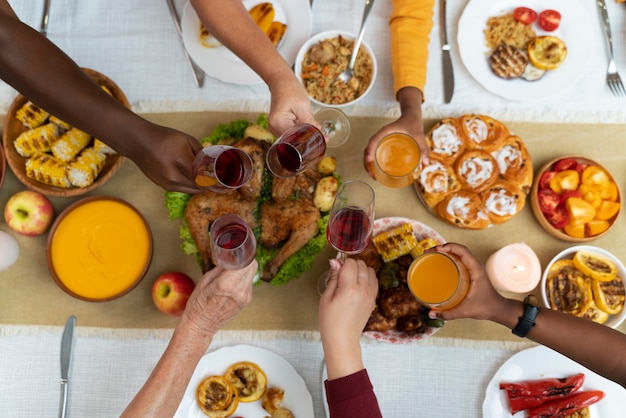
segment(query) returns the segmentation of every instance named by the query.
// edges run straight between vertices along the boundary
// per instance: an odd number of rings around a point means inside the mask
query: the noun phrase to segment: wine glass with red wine
[[[339,187],[330,212],[327,230],[327,239],[330,245],[340,253],[340,260],[344,261],[346,256],[358,254],[365,250],[371,241],[374,219],[374,203],[375,197],[373,189],[365,182],[357,180],[352,180],[344,183]],[[325,271],[321,276],[318,283],[318,290],[321,295],[325,289],[328,276]]]
[[[243,268],[250,264],[254,259],[256,254],[256,240],[252,230],[246,222],[239,216],[232,214],[219,216],[210,226],[210,242],[212,258],[215,264],[229,270],[234,270]]]
[[[205,148],[195,156],[193,163],[193,173],[196,184],[201,188],[220,193],[225,193],[236,189],[242,186],[248,182],[252,176],[253,172],[253,165],[252,160],[248,154],[239,148],[223,145],[212,145]]]
[[[326,141],[322,132],[314,126],[310,124],[302,123],[291,128],[278,138],[269,149],[266,155],[266,163],[271,172],[278,177],[292,177],[309,168],[319,161],[324,155],[326,151]]]

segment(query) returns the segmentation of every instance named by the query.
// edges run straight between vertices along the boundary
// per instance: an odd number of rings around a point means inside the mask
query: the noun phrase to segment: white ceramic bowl
[[[595,246],[585,245],[577,245],[566,249],[557,254],[548,264],[544,269],[541,280],[541,292],[542,300],[545,306],[549,308],[550,304],[548,298],[546,287],[547,276],[550,269],[556,261],[564,259],[572,259],[577,251],[583,251],[597,254],[605,257],[609,259],[614,263],[618,270],[618,275],[626,287],[626,268],[621,260],[607,250]],[[618,327],[626,318],[626,305],[619,314],[611,315],[604,324],[612,328]]]
[[[345,31],[335,30],[331,30],[316,34],[303,44],[298,53],[296,59],[294,66],[294,71],[298,79],[302,84],[302,62],[306,53],[307,53],[312,46],[323,40],[334,38],[340,35],[346,39],[355,40],[355,35]],[[354,104],[362,99],[370,92],[376,80],[377,72],[377,65],[376,58],[372,50],[364,40],[360,46],[365,49],[372,59],[373,71],[371,82],[365,91],[360,96],[353,100],[342,104],[328,104],[317,100],[310,96],[311,101],[316,104],[323,107],[330,107],[339,108],[349,106]]]

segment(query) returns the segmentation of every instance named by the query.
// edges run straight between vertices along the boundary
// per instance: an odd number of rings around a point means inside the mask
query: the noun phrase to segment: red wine
[[[364,210],[357,208],[348,206],[336,213],[329,223],[327,231],[327,239],[332,246],[339,251],[351,254],[355,254],[364,250],[369,243],[371,234],[370,220],[367,214]]]
[[[226,249],[232,249],[236,248],[240,246],[245,242],[247,235],[247,229],[245,225],[235,224],[230,224],[218,231],[216,242],[219,247]]]
[[[292,173],[296,173],[299,171],[302,164],[302,159],[300,153],[291,144],[285,143],[280,143],[276,145],[277,157],[279,161],[282,168]]]
[[[314,126],[309,124],[300,124],[291,128],[280,137],[268,151],[266,158],[268,167],[274,175],[281,177],[291,177],[308,168],[317,162],[325,153],[326,149],[326,145],[324,137],[321,131]]]
[[[249,178],[246,172],[246,162],[240,150],[232,149],[228,149],[220,154],[215,163],[215,173],[220,182],[229,187],[236,188],[242,186]]]

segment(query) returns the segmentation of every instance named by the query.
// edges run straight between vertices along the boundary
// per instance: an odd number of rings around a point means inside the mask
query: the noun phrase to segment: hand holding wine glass
[[[239,148],[223,145],[212,145],[205,148],[195,156],[193,164],[193,173],[196,184],[202,188],[220,193],[228,192],[236,189],[242,186],[249,181],[253,173],[253,165],[252,160],[248,154]]]
[[[256,253],[256,240],[252,230],[249,226],[241,217],[231,214],[219,216],[210,226],[210,241],[211,253],[214,263],[228,270],[235,270],[243,268],[250,264],[254,260]]]
[[[319,161],[324,155],[326,151],[326,142],[323,133],[313,125],[305,123],[301,123],[289,129],[275,141],[266,154],[266,163],[271,172],[278,177],[292,177],[309,168]]]

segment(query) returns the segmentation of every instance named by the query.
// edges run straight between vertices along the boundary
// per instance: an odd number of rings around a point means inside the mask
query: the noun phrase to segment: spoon
[[[370,11],[374,3],[374,0],[366,0],[360,29],[357,37],[355,41],[350,61],[348,66],[343,72],[338,75],[337,79],[346,83],[353,77],[353,70],[357,55],[361,45],[367,19]]]

